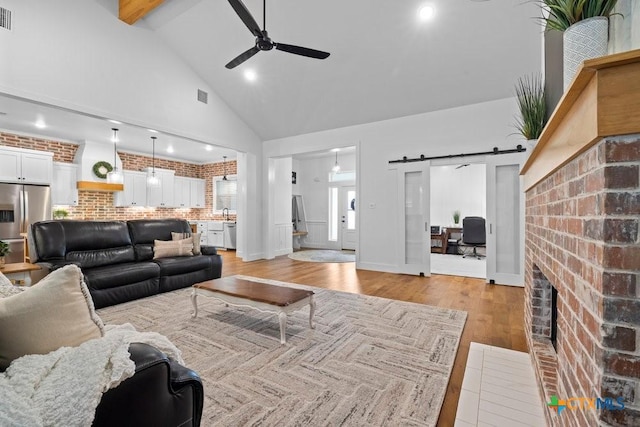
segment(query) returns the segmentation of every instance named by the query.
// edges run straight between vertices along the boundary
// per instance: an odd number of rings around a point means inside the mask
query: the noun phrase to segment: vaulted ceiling
[[[119,10],[119,19],[152,32],[181,57],[264,141],[318,131],[390,119],[514,96],[514,84],[518,77],[539,71],[541,66],[542,29],[535,20],[540,12],[535,1],[522,0],[266,0],[267,28],[272,40],[331,52],[326,60],[318,60],[276,51],[261,52],[231,71],[224,64],[254,45],[254,38],[226,0],[94,0],[109,6],[104,12]],[[76,141],[105,139],[103,121],[66,111],[4,98],[0,105],[0,122],[0,128],[33,133],[33,112],[44,115],[52,125],[46,130],[45,135]],[[206,162],[233,155],[233,150],[217,148],[202,154],[206,146],[196,141],[185,140],[176,135],[162,135],[162,148],[178,144],[185,148],[178,153],[164,154],[195,162]],[[123,139],[136,142],[121,148],[144,153],[150,151],[149,131],[123,125]],[[262,25],[263,2],[259,0],[242,0],[257,22]],[[436,14],[430,21],[420,22],[417,11],[426,4],[433,6]],[[246,70],[255,71],[257,79],[250,83],[243,76]]]
[[[274,50],[260,53],[231,71],[223,67],[233,58],[254,45],[254,38],[226,0],[166,0],[135,24],[151,28],[170,46],[265,140],[388,119],[513,96],[514,83],[518,77],[540,70],[542,29],[535,19],[540,13],[536,2],[511,0],[266,0],[266,26],[273,41],[328,51],[332,55],[325,60],[311,59]],[[262,0],[243,0],[258,23],[262,25]],[[425,4],[433,5],[436,15],[430,20],[422,23],[418,18],[418,11]],[[257,80],[249,83],[243,75],[246,70],[254,70]]]

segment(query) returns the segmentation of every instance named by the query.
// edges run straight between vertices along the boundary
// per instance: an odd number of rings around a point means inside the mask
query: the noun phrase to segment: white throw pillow
[[[0,299],[0,368],[5,368],[15,359],[28,354],[46,354],[64,346],[75,347],[91,339],[102,337],[104,333],[102,321],[95,312],[93,302],[85,283],[80,269],[73,264],[54,271],[36,284],[15,295]]]

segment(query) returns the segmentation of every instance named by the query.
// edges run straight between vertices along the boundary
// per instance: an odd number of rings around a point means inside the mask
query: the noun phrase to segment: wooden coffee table
[[[314,329],[313,318],[315,309],[314,292],[290,287],[274,285],[231,277],[226,277],[194,284],[191,298],[194,309],[192,315],[193,319],[198,315],[197,296],[201,295],[218,299],[227,305],[252,308],[262,312],[272,313],[278,315],[280,326],[280,338],[281,344],[286,344],[286,327],[287,315],[307,305],[310,305],[309,322],[310,328]]]

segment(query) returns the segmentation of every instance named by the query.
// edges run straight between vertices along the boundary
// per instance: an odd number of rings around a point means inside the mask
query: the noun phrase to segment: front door
[[[342,249],[352,250],[356,250],[357,237],[356,224],[356,214],[355,210],[357,205],[355,186],[345,186],[340,188],[341,212]]]
[[[397,192],[398,196],[397,205],[397,245],[396,249],[398,270],[399,273],[430,276],[430,230],[429,217],[430,211],[429,207],[430,193],[430,165],[428,161],[402,164],[395,164],[390,167],[397,170]]]

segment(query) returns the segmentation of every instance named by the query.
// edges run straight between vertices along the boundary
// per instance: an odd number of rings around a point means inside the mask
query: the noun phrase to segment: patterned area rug
[[[288,255],[289,258],[299,261],[315,262],[336,263],[355,262],[355,252],[346,250],[341,251],[335,250],[303,250],[295,252]]]
[[[198,297],[199,318],[191,319],[190,289],[184,289],[98,310],[105,323],[112,324],[132,323],[140,331],[154,331],[164,334],[182,350],[186,365],[199,373],[203,380],[205,396],[202,426],[239,426],[250,425],[273,426],[363,426],[432,426],[436,425],[466,318],[466,312],[298,285],[287,284],[316,292],[317,309],[314,318],[316,329],[310,329],[308,323],[309,311],[306,307],[288,317],[287,343],[280,346],[277,316],[248,309],[229,307],[212,298]],[[239,276],[244,278],[278,285],[282,282]]]

